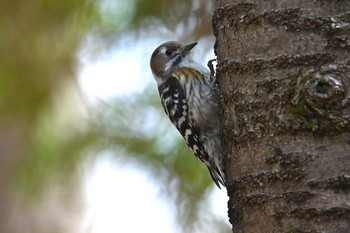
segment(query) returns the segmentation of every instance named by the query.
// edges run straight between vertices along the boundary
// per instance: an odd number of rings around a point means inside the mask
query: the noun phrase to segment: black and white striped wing
[[[159,86],[159,91],[162,104],[166,113],[169,117],[171,121],[183,137],[185,140],[187,145],[198,158],[203,162],[208,161],[208,155],[205,150],[199,138],[198,130],[196,128],[190,121],[188,117],[189,115],[189,111],[185,93],[179,81],[176,77],[170,77],[166,82]]]

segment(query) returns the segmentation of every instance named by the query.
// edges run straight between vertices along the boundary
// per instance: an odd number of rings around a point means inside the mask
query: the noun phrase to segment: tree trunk
[[[213,18],[213,27],[217,42],[215,48],[218,60],[217,79],[222,91],[221,103],[223,110],[222,124],[226,161],[227,190],[230,199],[228,204],[230,221],[233,227],[233,232],[338,232],[350,232],[350,60],[350,0],[331,1],[321,0],[280,0],[260,1],[216,0],[216,8]]]

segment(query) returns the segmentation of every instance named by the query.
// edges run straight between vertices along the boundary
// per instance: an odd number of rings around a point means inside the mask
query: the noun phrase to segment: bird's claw
[[[210,73],[210,79],[212,82],[212,84],[215,84],[216,82],[216,74],[213,63],[214,62],[218,61],[216,59],[212,59],[208,61],[207,66],[209,67]]]

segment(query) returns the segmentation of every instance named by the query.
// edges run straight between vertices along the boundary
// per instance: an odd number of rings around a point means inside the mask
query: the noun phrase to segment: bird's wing
[[[195,125],[189,120],[189,108],[187,102],[185,93],[178,79],[172,76],[166,82],[159,86],[160,99],[166,113],[169,117],[171,121],[183,137],[187,145],[192,151],[197,158],[207,165],[210,174],[216,185],[220,188],[220,183],[225,187],[225,181],[222,174],[215,163],[214,167],[212,163],[213,162],[209,161],[209,157],[200,139],[199,135],[199,131]]]
[[[185,93],[178,79],[172,76],[166,82],[159,86],[159,91],[162,104],[166,113],[169,117],[171,121],[183,137],[185,139],[186,143],[195,155],[197,157],[203,162],[206,162],[208,159],[208,155],[205,150],[200,140],[198,130],[192,123],[189,119],[189,111]]]

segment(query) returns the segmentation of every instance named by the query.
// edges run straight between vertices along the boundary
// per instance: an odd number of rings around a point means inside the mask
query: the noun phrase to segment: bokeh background
[[[191,153],[164,113],[159,101],[157,89],[149,68],[149,59],[152,52],[160,43],[170,40],[180,40],[186,42],[200,41],[194,50],[194,58],[206,65],[207,60],[214,58],[213,49],[214,39],[211,29],[211,16],[214,9],[212,1],[198,0],[159,1],[155,0],[37,0],[27,1],[1,0],[0,5],[0,227],[0,233],[45,232],[63,233],[156,232],[230,232],[226,211],[227,200],[226,191],[215,187],[205,167]]]

